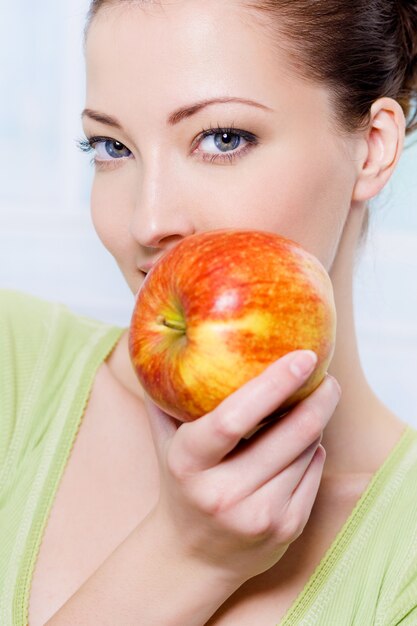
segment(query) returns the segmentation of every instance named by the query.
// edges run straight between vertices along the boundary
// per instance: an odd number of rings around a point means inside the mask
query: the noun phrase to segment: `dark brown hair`
[[[370,108],[374,101],[384,96],[393,98],[400,104],[406,117],[406,135],[417,129],[417,0],[242,0],[242,8],[251,10],[270,35],[272,44],[284,38],[286,51],[299,75],[307,80],[327,85],[330,89],[334,113],[334,122],[341,132],[349,133],[365,128],[369,122]],[[87,20],[86,35],[91,22],[102,7],[119,4],[139,5],[152,4],[152,0],[92,0]]]

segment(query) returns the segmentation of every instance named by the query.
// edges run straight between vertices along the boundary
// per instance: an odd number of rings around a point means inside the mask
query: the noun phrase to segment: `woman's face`
[[[118,6],[102,10],[92,24],[87,43],[87,108],[91,112],[82,116],[87,137],[100,137],[95,146],[98,163],[92,193],[92,216],[97,233],[118,264],[132,292],[136,293],[145,278],[139,267],[157,259],[183,238],[193,233],[222,228],[240,228],[272,231],[294,240],[316,256],[330,272],[350,206],[357,173],[355,162],[356,142],[337,134],[331,127],[331,108],[327,89],[304,82],[293,73],[285,57],[278,55],[262,28],[237,2],[187,0],[158,7]],[[207,99],[241,99],[258,103],[231,102],[213,103],[201,108],[195,105]],[[95,120],[92,111],[113,118],[113,123]],[[182,108],[189,111],[174,114]]]

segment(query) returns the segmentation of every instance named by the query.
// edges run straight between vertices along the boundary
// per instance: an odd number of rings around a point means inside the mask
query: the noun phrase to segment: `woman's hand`
[[[283,403],[310,376],[311,370],[303,375],[294,366],[296,357],[309,358],[302,350],[284,356],[224,400],[216,409],[195,421],[181,425],[162,411],[146,395],[145,399],[160,465],[160,495],[158,503],[152,514],[161,531],[167,533],[177,545],[180,553],[220,570],[229,580],[244,581],[267,570],[280,560],[290,544],[301,534],[307,522],[318,491],[326,454],[320,443],[323,432],[339,401],[340,389],[335,379],[328,375],[316,390],[278,421],[264,427],[248,440],[242,438]]]

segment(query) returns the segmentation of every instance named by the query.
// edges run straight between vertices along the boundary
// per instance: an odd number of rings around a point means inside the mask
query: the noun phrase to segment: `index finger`
[[[264,418],[275,410],[304,383],[313,370],[317,360],[316,354],[307,350],[299,350],[287,354],[267,367],[261,374],[252,379],[220,403],[213,411],[194,421],[182,424],[176,435],[176,442],[172,442],[181,461],[182,471],[186,473],[192,473],[208,469],[218,464],[239,442],[247,434]],[[301,354],[310,368],[303,375],[298,368],[290,369]]]

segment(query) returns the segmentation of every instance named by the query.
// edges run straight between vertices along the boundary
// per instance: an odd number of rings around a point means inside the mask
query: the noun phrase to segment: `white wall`
[[[84,104],[84,75],[82,51],[82,31],[88,0],[44,0],[40,3],[15,0],[2,11],[0,27],[0,146],[0,287],[12,287],[50,299],[64,302],[78,312],[119,324],[128,325],[133,304],[133,299],[114,262],[98,240],[91,225],[88,204],[92,171],[87,158],[76,150],[75,141],[82,133],[79,116]],[[355,303],[361,355],[370,380],[380,397],[405,420],[417,425],[417,141],[415,146],[405,151],[395,174],[374,209],[374,216],[368,245],[359,265],[355,286]]]

